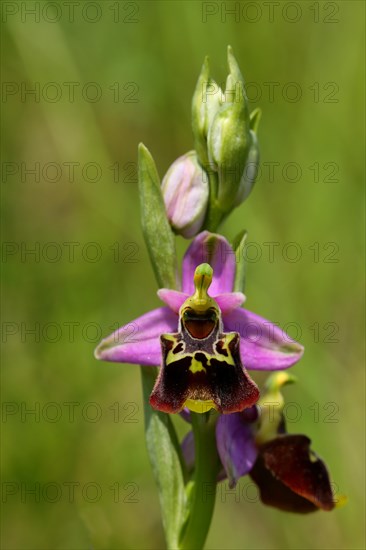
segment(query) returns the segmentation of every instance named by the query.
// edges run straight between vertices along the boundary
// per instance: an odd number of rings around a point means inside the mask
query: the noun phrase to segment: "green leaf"
[[[149,397],[155,382],[156,374],[156,369],[149,367],[141,367],[144,400],[145,434],[148,452],[154,476],[158,489],[162,514],[162,518],[168,549],[179,549],[179,538],[181,529],[186,519],[187,511],[186,495],[184,481],[186,474],[180,446],[173,424],[169,415],[155,410],[149,405]]]
[[[236,269],[234,285],[234,292],[244,292],[245,288],[246,273],[245,250],[247,235],[247,231],[243,229],[234,240],[233,244],[233,248],[235,252],[236,258]]]
[[[154,160],[146,147],[140,143],[138,150],[138,173],[142,226],[144,236],[146,244],[158,284],[162,288],[177,288],[177,264],[174,235],[166,215],[166,211],[161,189],[160,181]]]

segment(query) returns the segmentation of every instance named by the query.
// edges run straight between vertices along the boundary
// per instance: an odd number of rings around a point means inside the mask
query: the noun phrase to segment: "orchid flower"
[[[265,390],[257,405],[235,414],[221,415],[216,423],[216,443],[222,466],[218,478],[219,482],[227,478],[232,489],[242,476],[249,475],[257,486],[263,503],[283,510],[298,513],[308,513],[321,509],[328,511],[344,503],[345,497],[335,498],[326,464],[310,448],[311,440],[303,434],[287,434],[283,413],[284,401],[280,390],[281,386],[294,381],[293,377],[282,371],[273,375],[267,380]],[[188,468],[193,467],[195,456],[193,433],[189,431],[182,443],[183,452]]]
[[[199,413],[213,408],[222,413],[237,412],[254,404],[258,398],[258,392],[254,383],[244,370],[276,370],[288,368],[298,361],[303,353],[303,348],[278,327],[258,315],[240,307],[245,300],[244,294],[233,291],[236,267],[234,251],[226,239],[222,236],[205,231],[198,235],[191,244],[183,259],[182,290],[160,289],[157,296],[168,306],[152,310],[124,326],[102,341],[96,349],[96,357],[102,360],[151,366],[162,366],[158,383],[153,392],[150,402],[152,406],[165,412],[180,412],[184,406]],[[126,332],[131,332],[131,326],[135,328],[133,339],[126,338]],[[202,377],[205,366],[202,362],[209,361],[207,376]],[[187,360],[187,352],[190,348],[191,354]],[[230,362],[233,368],[226,368]],[[210,295],[206,292],[210,286]]]

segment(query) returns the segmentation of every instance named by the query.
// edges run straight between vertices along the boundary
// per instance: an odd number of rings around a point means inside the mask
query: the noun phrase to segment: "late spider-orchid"
[[[124,326],[100,343],[96,351],[96,357],[103,360],[162,367],[150,401],[153,407],[166,412],[179,412],[185,406],[197,412],[204,412],[213,407],[222,413],[237,412],[254,404],[258,398],[258,390],[245,370],[280,370],[290,367],[300,359],[303,353],[303,348],[278,327],[269,321],[241,307],[246,297],[240,292],[233,292],[236,265],[235,256],[232,248],[224,237],[206,231],[198,235],[191,244],[183,260],[182,291],[161,288],[157,295],[169,306],[155,309]],[[135,328],[133,338],[126,338],[126,326]]]

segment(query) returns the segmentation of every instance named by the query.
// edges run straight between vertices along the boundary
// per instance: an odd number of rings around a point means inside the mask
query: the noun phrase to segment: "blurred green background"
[[[3,162],[2,166],[3,230],[3,446],[2,549],[161,549],[164,545],[157,494],[145,449],[139,369],[135,366],[96,362],[92,353],[100,337],[160,304],[140,229],[136,172],[136,144],[142,140],[154,155],[161,177],[175,158],[192,148],[190,101],[205,54],[210,56],[213,76],[222,84],[226,76],[226,46],[231,44],[247,81],[251,108],[260,106],[264,113],[259,131],[262,159],[261,176],[249,200],[234,212],[221,231],[230,238],[246,227],[252,245],[248,262],[247,307],[278,323],[305,346],[306,354],[293,371],[299,378],[298,384],[287,389],[289,431],[309,434],[315,450],[327,461],[337,490],[350,499],[344,509],[305,516],[289,515],[261,505],[252,486],[244,479],[234,493],[221,483],[213,523],[207,543],[207,549],[353,549],[364,548],[364,480],[363,257],[363,136],[364,6],[362,2],[197,2],[77,2],[3,2],[2,95]],[[187,243],[179,240],[179,249],[182,254]],[[187,428],[177,419],[181,434]]]

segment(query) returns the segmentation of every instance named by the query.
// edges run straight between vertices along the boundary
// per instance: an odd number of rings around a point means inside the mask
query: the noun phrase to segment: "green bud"
[[[208,138],[207,143],[209,160],[211,167],[218,172],[218,189],[217,200],[222,211],[227,214],[238,204],[236,198],[244,193],[239,190],[249,153],[253,143],[253,137],[250,132],[250,122],[244,86],[244,80],[230,46],[228,52],[228,62],[230,73],[227,78],[225,92],[221,106],[217,111],[208,130]]]
[[[192,126],[194,137],[195,148],[198,156],[199,162],[204,166],[208,164],[207,141],[208,131],[213,118],[220,107],[223,94],[219,85],[210,77],[209,70],[209,64],[208,57],[206,57],[198,79],[192,101]]]
[[[245,92],[244,80],[230,45],[228,51],[228,60],[229,72],[224,93],[210,75],[208,58],[205,59],[195,90],[192,103],[192,124],[197,155],[200,163],[207,171],[209,182],[209,203],[204,227],[212,231],[216,231],[218,226],[234,208],[247,198],[254,184],[257,175],[259,159],[259,153],[257,135],[257,130],[261,112],[257,108],[249,117],[248,102]]]

